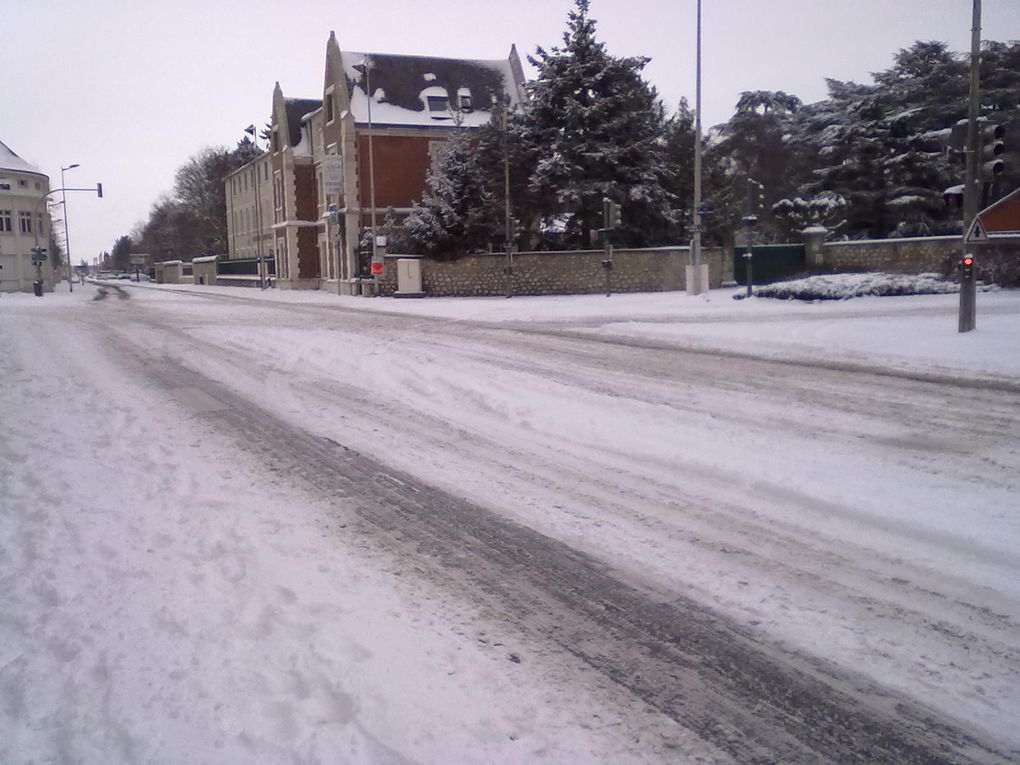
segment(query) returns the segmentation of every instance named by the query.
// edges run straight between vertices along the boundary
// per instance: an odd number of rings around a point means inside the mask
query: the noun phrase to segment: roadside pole
[[[975,223],[980,207],[978,188],[979,181],[978,176],[978,128],[980,85],[980,72],[981,0],[973,0],[972,32],[970,66],[970,89],[967,134],[965,181],[964,190],[964,232],[960,264],[961,276],[958,332],[963,333],[976,329],[976,279],[973,272],[974,258],[967,251],[970,232]]]
[[[601,230],[604,248],[604,258],[602,263],[605,273],[605,280],[606,296],[611,297],[611,274],[613,267],[613,250],[611,240],[611,231],[620,225],[620,215],[619,206],[607,197],[603,201],[604,226]]]

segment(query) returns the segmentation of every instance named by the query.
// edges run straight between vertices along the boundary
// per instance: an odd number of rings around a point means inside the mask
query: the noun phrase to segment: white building
[[[50,223],[46,201],[49,185],[49,177],[24,160],[0,141],[0,292],[33,291],[33,283],[41,275],[45,291],[52,291],[54,284],[52,261],[48,256],[38,269],[32,262],[32,252],[35,247],[48,247],[50,236]]]

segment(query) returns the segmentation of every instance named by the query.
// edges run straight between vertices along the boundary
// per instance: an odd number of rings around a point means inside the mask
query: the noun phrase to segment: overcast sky
[[[105,199],[82,193],[68,196],[72,259],[92,259],[146,216],[156,197],[172,188],[174,170],[203,146],[235,144],[247,124],[268,120],[273,85],[278,79],[288,97],[321,97],[325,44],[331,29],[336,31],[342,49],[477,58],[502,58],[514,42],[522,56],[559,43],[572,0],[517,0],[501,2],[455,0],[340,2],[336,0],[245,0],[5,0],[0,68],[4,75],[0,140],[50,175],[52,186],[59,186],[61,165],[81,164],[67,174],[67,187],[104,183]],[[972,0],[703,0],[703,84],[705,125],[726,121],[743,89],[783,90],[809,102],[826,97],[824,77],[869,82],[871,72],[890,67],[894,53],[919,39],[947,41],[957,51],[968,50]],[[645,55],[652,59],[645,72],[671,109],[682,96],[694,103],[695,0],[590,0],[600,35],[614,55]],[[984,0],[984,39],[1020,40],[1020,0]]]

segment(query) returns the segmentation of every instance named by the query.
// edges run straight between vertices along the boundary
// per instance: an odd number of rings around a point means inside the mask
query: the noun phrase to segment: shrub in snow
[[[913,275],[878,273],[862,273],[858,274],[842,274],[820,275],[755,287],[755,296],[791,300],[843,300],[856,297],[871,296],[893,296],[955,293],[959,291],[959,284],[941,278],[934,274]],[[742,292],[734,297],[744,297]],[[980,287],[985,291],[992,288]]]

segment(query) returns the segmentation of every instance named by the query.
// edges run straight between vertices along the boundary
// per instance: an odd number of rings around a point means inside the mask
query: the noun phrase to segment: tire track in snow
[[[261,454],[276,470],[328,497],[344,496],[346,508],[353,505],[360,532],[381,541],[428,575],[446,581],[450,576],[469,585],[465,593],[496,611],[538,639],[558,644],[665,714],[743,762],[939,763],[963,760],[983,762],[1007,761],[1008,754],[986,747],[973,736],[937,720],[930,711],[893,693],[853,691],[853,683],[826,683],[797,666],[797,662],[689,599],[675,596],[669,603],[659,602],[615,578],[602,564],[562,543],[423,483],[414,477],[294,427],[221,386],[164,358],[150,361],[145,370],[151,380],[172,390],[200,390],[223,407],[203,406],[203,418],[216,420],[246,448]]]

